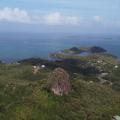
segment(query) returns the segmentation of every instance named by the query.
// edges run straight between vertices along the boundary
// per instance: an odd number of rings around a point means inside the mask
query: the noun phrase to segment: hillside
[[[39,71],[35,76],[32,72],[32,66],[31,64],[27,64],[23,63],[25,64],[9,64],[11,65],[1,64],[0,67],[0,119],[3,120],[110,120],[112,116],[116,115],[120,115],[120,91],[118,91],[114,90],[111,86],[103,85],[102,85],[97,82],[90,82],[91,78],[89,76],[89,81],[86,81],[87,77],[86,78],[82,76],[77,74],[77,75],[73,74],[68,71],[71,75],[71,79],[72,90],[69,95],[65,96],[56,96],[52,93],[46,89],[47,81],[49,73],[54,69],[50,67],[46,67],[45,69]]]

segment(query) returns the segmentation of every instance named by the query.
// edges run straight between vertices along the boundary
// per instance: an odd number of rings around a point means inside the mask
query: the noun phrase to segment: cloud
[[[54,12],[47,14],[33,14],[29,13],[25,10],[17,8],[13,8],[5,7],[1,9],[0,10],[0,22],[11,22],[30,24],[46,25],[55,26],[75,26],[75,27],[77,26],[83,28],[88,28],[95,27],[100,25],[100,27],[102,22],[102,26],[108,26],[112,25],[113,27],[113,25],[120,26],[120,22],[118,21],[108,21],[104,20],[102,16],[97,15],[92,17],[93,16],[87,18],[86,20],[86,18],[82,18],[78,16],[72,16],[63,14],[59,12]]]
[[[31,18],[25,10],[21,10],[18,8],[14,8],[14,9],[6,7],[2,9],[0,9],[0,21],[16,22],[26,23],[30,23],[31,22]]]
[[[93,19],[94,21],[99,23],[103,22],[103,17],[99,16],[94,16]]]
[[[43,18],[45,23],[51,25],[63,25],[61,24],[65,25],[63,24],[77,25],[80,23],[80,19],[78,17],[70,16],[65,16],[58,12],[54,12],[56,13],[52,13],[44,16]]]
[[[23,23],[36,24],[40,24],[55,25],[77,25],[81,22],[80,21],[79,17],[71,16],[62,15],[62,14],[58,12],[52,13],[45,15],[30,15],[26,10],[22,10],[18,8],[12,8],[14,9],[6,7],[2,9],[0,9],[0,21],[15,22]]]

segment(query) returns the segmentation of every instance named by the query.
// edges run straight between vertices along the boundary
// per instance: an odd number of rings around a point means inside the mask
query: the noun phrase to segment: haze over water
[[[87,46],[99,46],[104,48],[114,55],[118,56],[120,59],[120,36],[116,35],[82,35],[60,34],[50,34],[44,33],[46,34],[38,33],[0,33],[0,60],[4,61],[5,62],[13,62],[22,59],[34,57],[47,58],[48,58],[49,54],[55,52],[60,51],[60,50],[76,46],[86,47]]]

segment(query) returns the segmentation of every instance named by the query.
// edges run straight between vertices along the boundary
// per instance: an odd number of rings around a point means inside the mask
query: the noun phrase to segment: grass
[[[5,65],[1,64],[0,67],[0,120],[110,120],[112,116],[116,115],[120,115],[120,92],[115,90],[110,87],[101,85],[96,82],[92,83],[92,84],[88,82],[81,79],[81,77],[76,77],[72,76],[71,79],[72,90],[70,94],[67,96],[63,96],[61,97],[53,95],[53,93],[49,92],[44,88],[47,84],[47,79],[48,75],[51,71],[51,70],[47,68],[43,70],[40,71],[37,75],[33,75],[31,71],[32,71],[32,66],[30,65],[25,64],[15,65]]]

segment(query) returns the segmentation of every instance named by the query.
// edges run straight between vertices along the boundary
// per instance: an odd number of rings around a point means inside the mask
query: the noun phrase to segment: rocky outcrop
[[[68,94],[70,92],[71,88],[70,84],[69,75],[64,69],[60,68],[56,68],[52,73],[50,73],[48,80],[48,86],[51,92],[52,91],[55,95],[59,95]]]

